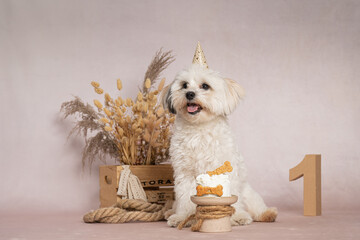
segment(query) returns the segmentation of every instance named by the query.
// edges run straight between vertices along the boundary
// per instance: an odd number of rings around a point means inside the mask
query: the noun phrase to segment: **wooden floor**
[[[216,239],[220,240],[227,239],[292,239],[360,239],[360,211],[350,212],[345,212],[325,211],[321,217],[303,217],[300,212],[279,210],[279,214],[278,221],[274,223],[253,223],[247,226],[243,226],[233,227],[233,232],[209,234],[195,232],[191,232],[189,228],[178,230],[167,226],[166,222],[113,224],[86,224],[82,222],[82,213],[34,214],[0,214],[0,239],[97,239],[101,240],[110,239],[142,239],[146,240],[155,239],[165,239],[169,240],[174,239]]]

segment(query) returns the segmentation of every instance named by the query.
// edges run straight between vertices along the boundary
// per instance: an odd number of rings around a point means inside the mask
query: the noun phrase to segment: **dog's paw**
[[[247,225],[251,223],[252,222],[252,218],[251,217],[247,212],[243,211],[241,212],[236,212],[232,215],[230,220],[232,225],[234,226],[241,225]]]
[[[268,208],[266,211],[261,214],[258,221],[263,222],[273,222],[275,221],[278,214],[277,208],[273,207],[272,208]]]
[[[167,210],[164,214],[164,217],[167,221],[169,217],[175,213],[176,212],[172,209]]]
[[[172,227],[177,227],[180,223],[186,219],[186,216],[181,215],[177,214],[172,214],[172,215],[168,217],[167,222],[168,225]]]

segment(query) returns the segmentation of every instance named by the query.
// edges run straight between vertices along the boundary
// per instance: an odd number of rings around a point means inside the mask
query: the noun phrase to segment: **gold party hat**
[[[193,62],[192,62],[193,64],[196,63],[201,65],[207,68],[208,68],[207,62],[202,49],[199,41],[197,44],[197,45],[195,53],[193,58]]]

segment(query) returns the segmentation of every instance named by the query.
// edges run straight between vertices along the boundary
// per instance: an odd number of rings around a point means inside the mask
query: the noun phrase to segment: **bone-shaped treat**
[[[229,161],[225,161],[224,165],[223,165],[215,170],[213,171],[209,171],[206,173],[210,176],[215,175],[219,175],[227,172],[231,172],[233,169],[230,162]]]
[[[216,195],[220,197],[223,195],[223,186],[221,185],[217,185],[217,187],[211,187],[199,185],[196,188],[197,192],[197,196],[202,196],[208,194],[212,194]]]

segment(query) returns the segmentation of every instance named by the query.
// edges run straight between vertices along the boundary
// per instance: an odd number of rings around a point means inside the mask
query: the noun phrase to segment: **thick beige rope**
[[[204,220],[207,219],[217,219],[232,215],[235,211],[235,209],[231,206],[197,206],[195,214],[191,215],[177,226],[180,231],[189,221],[195,220],[195,223],[191,226],[191,230],[194,231],[199,231],[201,227]]]
[[[121,201],[117,202],[114,207],[120,208],[123,209],[127,209],[130,211],[137,211],[152,212],[156,212],[162,209],[163,209],[164,206],[162,205],[150,203],[147,202],[139,199],[121,199]]]
[[[122,223],[134,221],[144,221],[146,222],[159,221],[164,219],[164,213],[172,207],[172,201],[168,201],[164,206],[156,204],[152,204],[142,200],[138,199],[121,199],[121,201],[111,207],[104,208],[100,208],[96,210],[90,212],[84,215],[83,219],[85,223]]]

